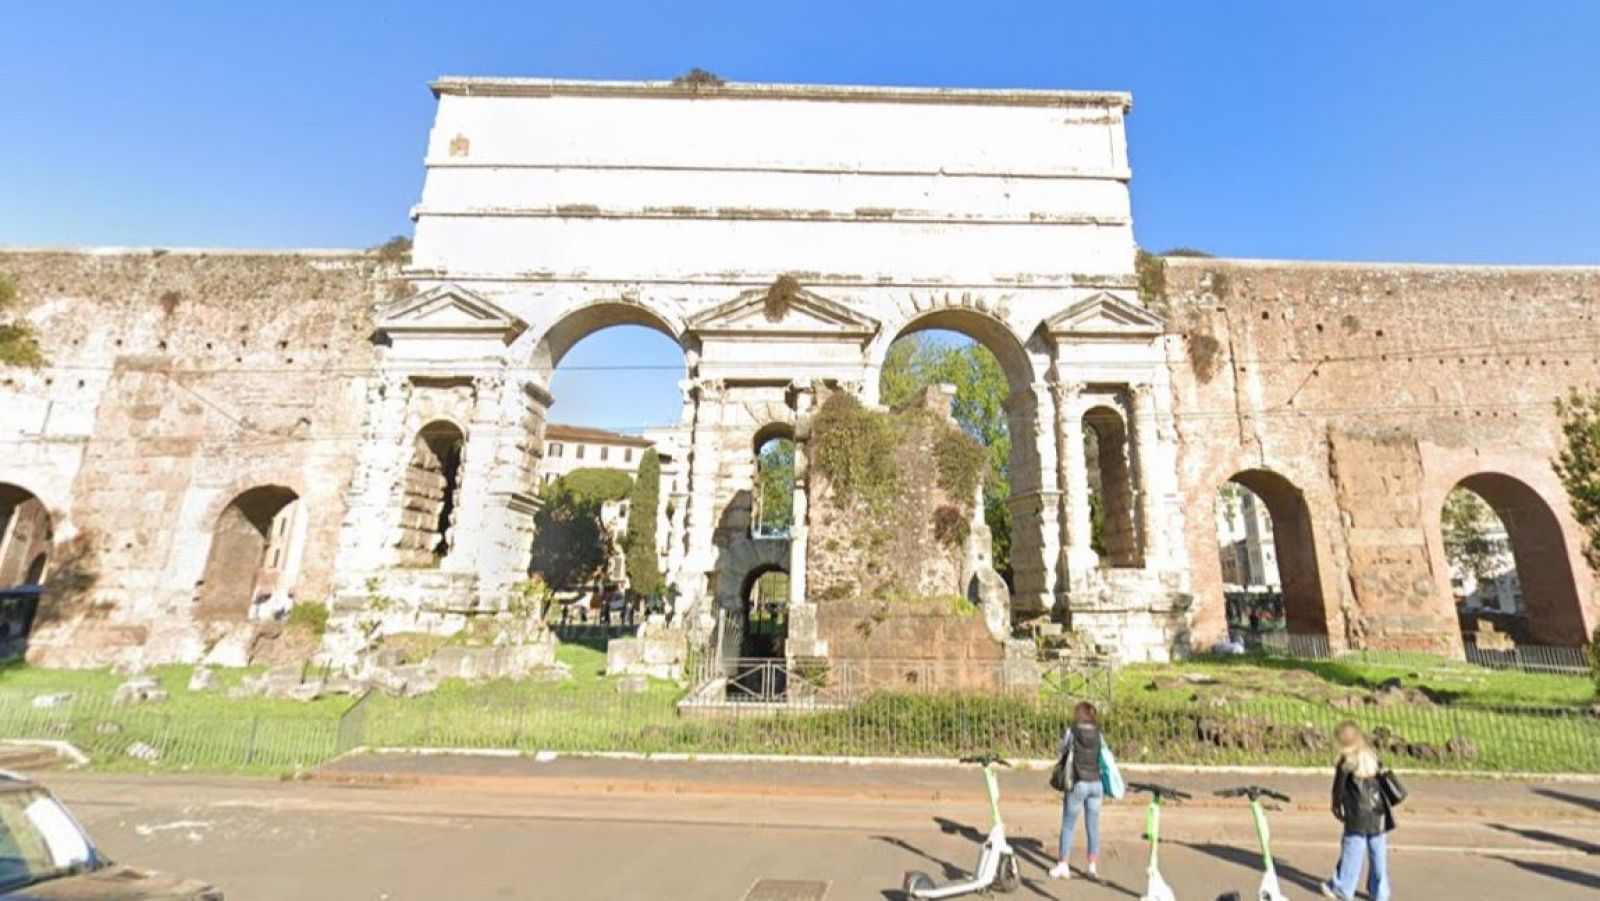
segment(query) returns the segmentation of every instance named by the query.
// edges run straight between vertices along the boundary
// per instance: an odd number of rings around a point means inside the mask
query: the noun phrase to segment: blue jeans
[[[1078,781],[1065,796],[1058,859],[1064,861],[1068,859],[1073,834],[1080,813],[1086,811],[1087,815],[1085,819],[1088,856],[1092,859],[1097,858],[1099,849],[1098,818],[1104,794],[1103,788],[1100,782]]]
[[[1346,832],[1342,840],[1341,851],[1332,882],[1337,894],[1343,899],[1353,899],[1355,895],[1364,860],[1368,863],[1367,891],[1372,901],[1389,901],[1391,892],[1387,869],[1387,834],[1379,834],[1370,836]]]

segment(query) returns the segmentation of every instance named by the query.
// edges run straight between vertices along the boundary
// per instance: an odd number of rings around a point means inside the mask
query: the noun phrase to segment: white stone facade
[[[1130,99],[1122,94],[734,85],[697,89],[665,83],[606,83],[503,79],[444,79],[434,85],[438,101],[409,277],[418,293],[477,297],[506,322],[527,323],[504,347],[502,378],[522,382],[537,408],[553,368],[576,341],[604,326],[630,322],[659,330],[683,346],[688,372],[680,433],[686,437],[678,521],[667,523],[668,578],[705,624],[719,607],[734,612],[751,568],[783,566],[792,575],[795,604],[804,604],[805,515],[787,540],[757,540],[749,530],[756,446],[776,434],[793,435],[816,384],[839,384],[873,402],[883,356],[896,337],[926,328],[961,330],[996,353],[1012,385],[1014,612],[1026,619],[1058,612],[1132,658],[1166,655],[1185,589],[1179,508],[1162,322],[1136,300],[1124,122]],[[1082,455],[1085,414],[1097,429],[1113,424],[1126,547],[1114,567],[1103,567],[1088,537],[1088,477]]]

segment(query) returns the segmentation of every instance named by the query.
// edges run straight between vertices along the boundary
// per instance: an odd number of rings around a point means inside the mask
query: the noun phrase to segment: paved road
[[[234,899],[330,898],[373,899],[745,899],[759,879],[826,885],[827,892],[778,896],[795,901],[895,898],[903,871],[915,868],[950,877],[971,861],[986,814],[979,783],[971,771],[565,760],[552,762],[435,760],[355,762],[314,782],[60,774],[48,779],[115,857],[214,880]],[[1497,784],[1415,779],[1394,855],[1398,897],[1592,899],[1600,888],[1600,786]],[[1139,807],[1128,803],[1106,809],[1105,884],[1050,881],[1042,874],[1055,841],[1056,809],[1038,773],[1022,772],[1005,779],[1003,809],[1025,860],[1023,898],[1123,899],[1137,897],[1144,883]],[[1252,833],[1244,810],[1206,799],[1168,813],[1162,866],[1182,898],[1211,899],[1226,889],[1248,890],[1256,880]],[[1322,809],[1321,779],[1275,777],[1271,780],[1306,798],[1274,817],[1279,866],[1293,898],[1315,897],[1315,880],[1330,868],[1336,825]],[[1223,778],[1163,773],[1163,780],[1207,790]]]

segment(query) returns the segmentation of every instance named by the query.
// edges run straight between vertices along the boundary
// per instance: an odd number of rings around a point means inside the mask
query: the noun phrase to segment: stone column
[[[1066,525],[1066,581],[1069,586],[1080,581],[1097,569],[1100,560],[1092,547],[1092,531],[1082,417],[1082,384],[1075,382],[1058,382],[1055,386],[1057,394],[1057,417],[1060,447],[1063,460],[1062,472],[1065,482],[1062,487],[1063,515]]]
[[[808,508],[807,485],[809,462],[807,446],[802,439],[802,424],[809,420],[815,396],[811,383],[793,385],[794,405],[797,425],[794,444],[794,484],[792,494],[792,512],[790,532],[789,597],[791,607],[806,602],[806,566],[808,527]]]
[[[1057,479],[1055,417],[1050,384],[1038,381],[1010,395],[1006,403],[1013,447],[1012,496],[1006,501],[1012,515],[1011,563],[1014,583],[1013,610],[1022,618],[1046,614],[1054,603],[1060,554],[1059,491]]]

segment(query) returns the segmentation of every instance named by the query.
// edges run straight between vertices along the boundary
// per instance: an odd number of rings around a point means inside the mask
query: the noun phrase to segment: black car
[[[198,880],[185,880],[117,864],[103,855],[68,810],[48,790],[26,777],[0,770],[0,899],[15,901],[222,901],[222,892]]]

